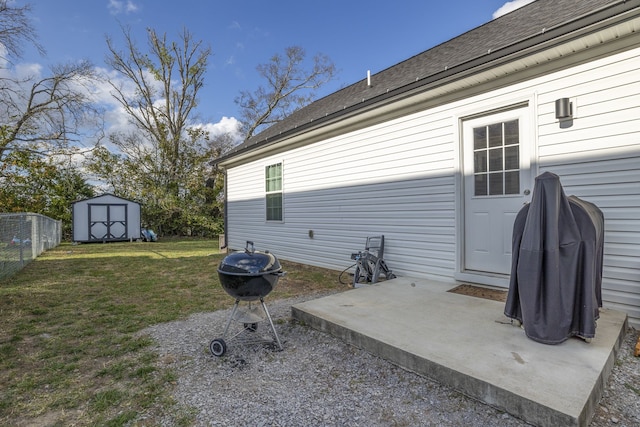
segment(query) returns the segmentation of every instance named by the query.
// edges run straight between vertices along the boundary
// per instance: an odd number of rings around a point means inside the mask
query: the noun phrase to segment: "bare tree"
[[[46,77],[30,76],[23,78],[0,78],[0,144],[0,165],[11,152],[27,151],[42,155],[52,155],[69,148],[72,142],[77,142],[88,128],[82,128],[90,122],[92,130],[97,130],[95,121],[98,117],[98,111],[92,104],[90,88],[96,78],[93,65],[84,61],[52,67],[50,75]]]
[[[128,189],[137,189],[139,198],[143,196],[143,217],[163,233],[172,234],[191,232],[198,227],[207,228],[211,220],[205,212],[207,200],[212,198],[204,194],[210,190],[204,185],[211,170],[210,162],[214,147],[209,142],[207,132],[195,124],[195,110],[198,104],[198,94],[204,83],[204,78],[211,49],[200,41],[195,40],[190,32],[184,28],[177,41],[168,41],[166,34],[161,35],[148,28],[148,52],[144,52],[137,47],[129,29],[123,28],[125,47],[121,51],[110,37],[106,39],[109,52],[107,63],[123,78],[112,82],[113,95],[126,112],[135,130],[128,134],[111,135],[111,143],[119,149],[118,157],[102,156],[102,160],[118,161],[118,169],[126,173],[129,180]],[[106,170],[105,165],[95,165],[92,170]]]
[[[11,58],[20,58],[23,52],[25,42],[31,44],[42,54],[44,54],[44,49],[39,43],[37,39],[37,35],[29,17],[31,10],[31,6],[27,4],[21,7],[12,6],[13,2],[8,0],[0,0],[0,45],[5,47],[7,57],[2,58],[8,61]]]
[[[278,122],[297,110],[307,105],[315,99],[315,90],[332,80],[336,72],[335,66],[327,56],[318,53],[313,59],[313,64],[309,70],[304,68],[305,50],[297,45],[285,49],[284,55],[276,54],[272,56],[269,63],[258,65],[257,70],[266,81],[266,86],[261,86],[253,92],[244,91],[234,100],[241,109],[240,114],[246,141],[263,128]]]
[[[0,167],[11,152],[27,151],[44,154],[50,154],[53,147],[59,147],[67,143],[71,135],[78,130],[80,121],[86,118],[90,105],[88,93],[82,86],[95,77],[92,65],[87,62],[76,63],[51,68],[51,75],[47,77],[36,75],[17,77],[13,69],[7,68],[0,78]],[[0,55],[6,55],[3,67],[10,64],[9,59],[21,57],[25,45],[30,44],[44,54],[44,50],[37,40],[37,36],[29,16],[31,9],[29,4],[19,7],[7,0],[0,0],[0,45],[4,47]]]
[[[159,35],[152,29],[148,29],[149,54],[144,53],[137,48],[129,29],[123,28],[126,47],[124,51],[119,50],[111,38],[107,38],[109,53],[107,63],[125,79],[123,83],[112,82],[113,95],[128,114],[131,122],[141,132],[156,152],[159,170],[166,170],[167,185],[174,192],[178,192],[181,158],[192,139],[185,137],[197,104],[197,95],[203,84],[210,48],[203,46],[202,41],[195,41],[189,31],[184,29],[177,42],[168,42],[166,35]],[[131,84],[134,90],[128,90]]]
[[[38,70],[29,75],[19,75],[11,61],[22,57],[25,46],[31,44],[43,55],[44,50],[38,41],[29,16],[31,9],[29,5],[15,7],[13,1],[0,0],[0,90],[0,211],[25,210],[40,212],[62,218],[69,208],[69,202],[78,195],[86,193],[90,189],[73,165],[71,159],[81,151],[75,143],[102,129],[98,112],[92,102],[91,88],[96,78],[93,67],[88,61],[59,65],[51,68],[48,75],[41,75]]]

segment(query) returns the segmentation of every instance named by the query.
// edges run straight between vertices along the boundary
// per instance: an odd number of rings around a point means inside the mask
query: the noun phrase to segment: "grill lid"
[[[255,276],[277,272],[281,271],[281,266],[277,258],[272,254],[267,251],[263,252],[255,251],[253,242],[247,240],[245,251],[240,251],[234,252],[226,256],[220,263],[218,268],[218,272],[230,275],[240,275]]]

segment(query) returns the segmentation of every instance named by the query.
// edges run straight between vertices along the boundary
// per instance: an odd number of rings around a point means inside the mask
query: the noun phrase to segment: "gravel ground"
[[[328,335],[290,320],[290,306],[319,295],[301,298],[266,302],[285,350],[275,351],[266,346],[230,341],[225,357],[213,357],[208,350],[209,341],[220,336],[231,312],[227,310],[193,315],[186,320],[156,325],[142,332],[155,338],[161,368],[173,369],[178,377],[173,396],[182,408],[161,421],[162,426],[175,426],[184,415],[195,417],[195,426],[470,426],[526,426],[523,421],[428,379],[410,372]],[[638,333],[630,328],[624,342],[591,426],[640,426],[640,358],[632,356]],[[256,335],[269,339],[269,323],[260,323]]]

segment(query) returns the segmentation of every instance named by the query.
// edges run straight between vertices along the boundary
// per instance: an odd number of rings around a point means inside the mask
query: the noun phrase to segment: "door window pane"
[[[512,120],[514,121],[505,122],[504,125],[504,145],[510,145],[519,144],[519,120]]]
[[[503,148],[498,148],[489,150],[489,171],[501,171],[504,169],[503,164]]]
[[[493,173],[489,174],[489,195],[504,195],[503,188],[503,175],[502,171],[497,173]]]
[[[519,179],[520,175],[518,171],[513,172],[505,172],[505,194],[520,194],[520,186]]]
[[[480,149],[487,148],[487,142],[486,127],[478,127],[480,128],[475,128],[473,129],[474,137],[474,150],[478,150]]]
[[[510,194],[519,194],[520,190],[519,174],[520,166],[519,149],[520,151],[519,119],[505,122],[495,123],[473,129],[474,161],[474,195],[479,196],[490,196]]]
[[[519,146],[511,146],[509,147],[505,147],[505,170],[518,170],[520,162],[519,161]]]
[[[475,196],[485,196],[488,194],[487,187],[488,186],[487,179],[488,175],[484,174],[478,174],[480,175],[475,175],[474,180]]]
[[[483,151],[478,151],[474,153],[474,168],[475,172],[479,173],[482,172],[486,172],[488,171],[487,162],[487,151],[485,150],[481,150]]]
[[[488,126],[488,137],[489,147],[498,147],[503,145],[503,140],[502,123],[493,124]]]

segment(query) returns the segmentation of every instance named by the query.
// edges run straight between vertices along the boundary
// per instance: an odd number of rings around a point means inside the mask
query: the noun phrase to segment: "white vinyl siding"
[[[640,320],[640,77],[640,49],[580,66],[568,73],[564,73],[549,84],[549,92],[540,92],[539,156],[540,172],[551,171],[559,175],[566,195],[575,195],[596,204],[603,212],[605,219],[605,240],[603,282],[603,298],[605,306],[627,312],[635,324]],[[571,127],[562,130],[554,120],[553,101],[561,93],[573,99],[575,118]]]
[[[626,311],[635,323],[640,322],[640,78],[640,47],[477,95],[297,148],[228,169],[228,236],[231,249],[243,248],[245,240],[253,240],[258,248],[271,250],[283,259],[342,270],[351,265],[350,254],[364,248],[366,236],[385,234],[385,260],[397,275],[453,281],[459,266],[458,227],[459,223],[459,122],[465,117],[528,100],[532,123],[532,176],[548,171],[558,174],[567,195],[575,195],[597,205],[605,215],[605,245],[603,291],[605,306]],[[285,224],[271,224],[264,221],[264,164],[286,163],[285,179],[287,188],[284,204]],[[560,124],[554,114],[555,99],[569,97],[574,103],[574,119],[569,127]]]
[[[455,266],[455,189],[452,121],[448,118],[436,122],[426,121],[420,114],[359,131],[293,150],[279,156],[284,157],[287,192],[284,207],[286,227],[272,227],[259,221],[259,217],[251,212],[256,210],[255,202],[250,208],[252,196],[248,193],[234,203],[235,196],[252,187],[246,182],[256,164],[248,164],[230,169],[228,177],[230,247],[238,248],[245,240],[252,240],[263,248],[272,250],[285,259],[339,269],[349,266],[351,252],[363,249],[367,235],[385,234],[385,258],[396,265],[394,272],[420,270],[424,274],[446,277]],[[404,259],[405,250],[419,251],[422,259],[413,261]],[[309,238],[309,230],[313,230],[313,239]]]

